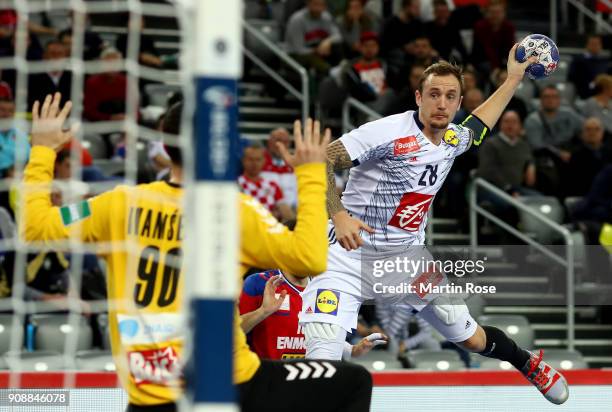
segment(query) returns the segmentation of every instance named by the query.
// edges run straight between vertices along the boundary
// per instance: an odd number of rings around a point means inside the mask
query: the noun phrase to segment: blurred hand
[[[320,56],[325,57],[329,56],[331,53],[332,43],[330,39],[329,38],[324,40],[318,45],[316,49],[316,53]]]
[[[276,143],[278,149],[285,162],[294,168],[303,164],[312,163],[325,163],[327,159],[326,149],[331,139],[331,131],[326,129],[323,137],[321,137],[320,130],[320,122],[308,119],[304,128],[302,136],[301,123],[298,119],[294,123],[294,129],[293,133],[295,145],[295,150],[294,154],[290,154],[287,148],[280,142]]]
[[[263,299],[261,307],[266,317],[274,313],[279,310],[288,292],[284,290],[280,292],[278,299],[276,296],[276,289],[283,280],[282,275],[278,275],[270,278],[266,283],[263,295]]]
[[[351,356],[356,357],[362,356],[366,354],[370,351],[376,346],[388,343],[388,337],[381,333],[374,333],[364,338],[357,344],[352,347],[352,351]]]
[[[568,163],[571,159],[571,152],[565,150],[561,150],[559,153],[559,156],[562,161],[566,163]]]
[[[529,65],[537,62],[537,57],[533,56],[529,57],[525,62],[519,62],[516,58],[516,50],[518,46],[517,42],[511,49],[508,56],[507,67],[508,79],[522,80],[526,69]]]
[[[351,216],[347,211],[341,211],[332,216],[336,238],[342,247],[348,251],[357,249],[363,245],[363,240],[360,235],[360,231],[364,230],[370,233],[374,233],[374,229],[369,226],[360,220]]]
[[[47,95],[42,105],[36,100],[32,109],[32,119],[33,119],[31,136],[32,146],[45,146],[57,151],[72,139],[76,126],[71,130],[66,131],[63,126],[72,107],[72,103],[69,100],[60,111],[61,93],[55,93],[55,96]]]

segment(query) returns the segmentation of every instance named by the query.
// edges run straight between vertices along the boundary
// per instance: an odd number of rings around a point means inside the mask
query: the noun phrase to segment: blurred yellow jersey
[[[121,186],[91,199],[59,208],[51,206],[50,190],[56,153],[47,147],[34,146],[25,173],[25,208],[20,227],[26,241],[50,241],[75,237],[87,242],[96,242],[97,253],[106,258],[108,269],[107,280],[111,345],[119,376],[132,404],[151,405],[176,401],[182,394],[183,382],[180,360],[183,344],[184,318],[181,310],[183,277],[181,272],[183,225],[181,205],[182,188],[165,182],[156,182],[133,187]],[[248,267],[278,267],[296,274],[318,273],[325,268],[327,250],[325,204],[325,164],[306,164],[295,169],[299,185],[306,188],[299,192],[301,208],[295,231],[291,232],[281,225],[256,201],[244,195],[240,196],[241,246],[240,274]],[[258,357],[249,349],[237,315],[234,324],[234,381],[239,384],[252,378],[260,363]]]

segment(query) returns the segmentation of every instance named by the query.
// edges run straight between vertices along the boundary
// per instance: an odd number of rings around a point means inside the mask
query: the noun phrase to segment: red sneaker
[[[539,355],[530,352],[531,355],[530,360],[523,371],[526,377],[543,395],[547,400],[555,404],[562,404],[569,398],[569,388],[566,379],[556,370],[542,360],[544,351],[540,350]]]

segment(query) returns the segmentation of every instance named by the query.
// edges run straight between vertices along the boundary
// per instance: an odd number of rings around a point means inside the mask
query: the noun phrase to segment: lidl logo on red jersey
[[[417,193],[407,193],[403,195],[397,208],[388,224],[410,232],[417,232],[427,213],[433,199],[432,195]]]
[[[148,350],[128,352],[128,361],[130,372],[137,386],[144,384],[154,384],[170,386],[181,376],[180,367],[177,354],[173,347],[167,347]]]
[[[409,136],[396,139],[394,143],[394,156],[404,155],[416,151],[420,149],[416,136]]]

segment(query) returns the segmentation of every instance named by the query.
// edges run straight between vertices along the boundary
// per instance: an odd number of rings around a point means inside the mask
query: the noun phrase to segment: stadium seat
[[[78,318],[78,326],[76,331],[70,322],[71,320],[68,314],[37,314],[31,316],[30,321],[35,327],[34,347],[38,350],[48,350],[64,352],[66,338],[77,332],[76,341],[77,339],[76,350],[92,349],[92,331],[87,318],[83,317]]]
[[[9,213],[4,207],[0,207],[0,233],[2,239],[10,239],[14,238],[16,232],[16,228],[15,223]]]
[[[422,349],[420,350],[413,350],[408,352],[408,359],[412,365],[416,365],[422,362],[436,362],[441,360],[451,362],[457,361],[463,363],[459,354],[456,350],[445,349],[441,350],[434,350]]]
[[[396,355],[386,350],[373,350],[362,357],[353,359],[350,361],[361,365],[370,370],[374,370],[378,371],[383,370],[388,370],[403,369],[401,362],[397,359]]]
[[[4,354],[3,358],[10,370],[15,371],[25,371],[40,372],[65,369],[64,359],[60,353],[56,351],[41,350],[32,352],[20,351],[12,351]]]
[[[9,314],[0,314],[0,353],[6,353],[10,348],[11,340],[11,336],[10,334],[13,322],[13,315]]]
[[[84,134],[83,137],[82,144],[89,152],[94,159],[105,159],[107,156],[107,147],[105,142],[101,135],[95,134]]]
[[[499,359],[488,358],[478,355],[478,360],[473,363],[479,364],[478,368],[485,370],[512,370],[515,368],[509,362],[503,361],[497,360]]]
[[[467,369],[465,365],[462,361],[452,360],[425,360],[423,361],[417,361],[414,365],[414,369],[430,371],[455,371]]]
[[[583,369],[588,368],[588,363],[584,359],[581,353],[577,351],[573,351],[562,349],[546,349],[544,352],[544,356],[547,362],[553,367],[560,370],[579,369]]]
[[[533,348],[534,338],[534,332],[529,322],[525,316],[517,315],[486,315],[478,317],[478,323],[482,325],[488,325],[496,327],[500,329],[506,333],[520,346],[527,349]]]
[[[524,79],[519,85],[515,94],[516,97],[521,99],[526,102],[530,102],[534,98],[535,92],[535,87],[533,82],[528,79]]]
[[[97,372],[102,371],[114,371],[116,370],[114,361],[111,352],[104,350],[86,350],[77,352],[76,357],[76,365],[78,370],[81,371]]]
[[[557,198],[548,196],[528,196],[520,198],[521,202],[530,208],[551,220],[557,223],[562,223],[564,214],[562,206]],[[551,244],[559,237],[559,234],[530,214],[523,211],[519,211],[520,219],[519,227],[523,230],[522,231],[534,236],[536,240],[543,244]]]

